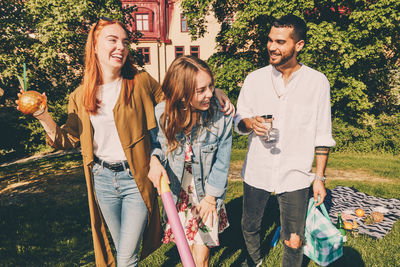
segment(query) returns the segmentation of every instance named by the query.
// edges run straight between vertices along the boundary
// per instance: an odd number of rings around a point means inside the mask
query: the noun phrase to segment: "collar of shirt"
[[[279,98],[286,94],[293,85],[295,85],[298,79],[298,78],[302,72],[303,66],[304,65],[300,63],[301,67],[290,75],[289,79],[286,85],[287,86],[285,86],[283,78],[283,74],[274,67],[272,67],[271,76],[273,87],[274,90],[278,97]]]

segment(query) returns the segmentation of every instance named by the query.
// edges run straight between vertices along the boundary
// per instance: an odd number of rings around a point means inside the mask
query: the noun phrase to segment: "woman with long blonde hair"
[[[208,266],[209,257],[211,248],[219,245],[218,234],[228,227],[228,222],[225,207],[223,203],[226,191],[232,139],[232,116],[223,114],[220,110],[219,105],[214,96],[214,81],[212,73],[205,62],[193,56],[181,56],[174,61],[169,68],[162,84],[165,100],[156,106],[155,113],[159,127],[152,131],[152,153],[149,176],[155,187],[160,191],[160,179],[162,175],[169,179],[171,190],[175,198],[179,216],[185,230],[187,240],[197,267]],[[170,226],[167,222],[163,243],[174,242]]]
[[[35,115],[46,131],[48,144],[58,149],[67,149],[81,147],[87,188],[95,256],[97,266],[115,266],[115,262],[107,235],[106,224],[111,235],[117,254],[118,267],[138,265],[138,249],[143,238],[142,259],[160,246],[160,224],[158,202],[152,183],[147,178],[150,156],[150,137],[149,130],[155,127],[154,106],[162,100],[163,93],[158,83],[146,72],[139,72],[132,62],[129,55],[129,32],[124,24],[116,20],[103,18],[93,25],[88,35],[85,51],[85,64],[83,82],[69,97],[68,116],[66,123],[61,127],[57,126],[46,108]],[[225,107],[228,112],[232,112],[232,106],[229,101]],[[220,98],[227,100],[223,94]]]

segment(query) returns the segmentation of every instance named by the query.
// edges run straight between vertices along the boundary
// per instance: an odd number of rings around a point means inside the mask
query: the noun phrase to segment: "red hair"
[[[120,25],[124,29],[129,37],[129,32],[124,24],[116,20],[108,20],[100,19],[97,23],[93,25],[88,35],[85,51],[84,73],[82,86],[84,91],[83,96],[83,104],[87,112],[91,114],[97,114],[99,107],[99,101],[97,97],[99,86],[103,84],[103,79],[99,61],[95,52],[98,38],[100,33],[105,26],[116,24]],[[133,79],[138,71],[132,61],[129,54],[121,70],[122,84],[122,88],[124,95],[124,100],[127,105],[130,101],[134,85]]]

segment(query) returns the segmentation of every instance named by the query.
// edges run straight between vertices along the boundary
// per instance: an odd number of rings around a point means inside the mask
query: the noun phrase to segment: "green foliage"
[[[1,122],[5,124],[6,117],[11,117],[14,131],[9,135],[17,139],[14,143],[20,144],[12,149],[16,153],[31,152],[42,146],[44,133],[38,122],[30,117],[18,117],[9,107],[15,107],[14,103],[19,89],[17,76],[22,74],[23,63],[27,64],[27,77],[29,81],[29,90],[35,90],[39,92],[45,92],[48,98],[49,109],[57,122],[61,125],[65,120],[65,115],[67,96],[80,84],[83,72],[84,48],[88,33],[93,23],[103,16],[120,20],[129,25],[132,20],[131,13],[135,7],[123,9],[120,0],[85,0],[81,1],[71,0],[44,0],[40,1],[32,0],[23,1],[19,0],[1,0],[0,5],[0,88],[4,89],[4,94],[0,99],[0,105],[6,106],[7,115],[1,118]],[[8,144],[0,143],[0,153],[6,153]],[[136,41],[139,34],[133,33],[131,37],[132,41]],[[131,51],[135,57],[135,52]]]
[[[333,136],[337,143],[333,150],[336,151],[357,152],[357,153],[377,151],[378,152],[386,152],[396,155],[400,154],[400,114],[390,116],[385,114],[382,114],[376,118],[372,116],[364,120],[363,124],[357,127],[352,125],[347,122],[344,122],[339,119],[335,119],[333,122]]]
[[[208,61],[215,74],[217,87],[223,89],[235,104],[241,87],[247,74],[253,70],[268,64],[267,37],[273,20],[286,14],[292,13],[301,17],[305,20],[309,28],[306,45],[299,56],[301,62],[324,73],[330,81],[331,89],[332,114],[336,119],[334,123],[335,138],[338,144],[335,149],[339,151],[383,151],[398,154],[400,150],[398,137],[400,133],[397,126],[399,113],[400,109],[399,65],[400,59],[400,2],[396,0],[357,0],[313,1],[309,0],[291,1],[251,0],[211,0],[205,1],[183,0],[182,7],[187,17],[193,38],[202,37],[206,30],[205,15],[213,13],[221,24],[221,29],[215,40],[221,51],[212,56]],[[245,137],[234,136],[234,147],[239,148],[247,146]],[[234,22],[230,25],[226,19],[233,16]]]
[[[393,87],[390,83],[390,72],[398,70],[400,39],[400,2],[396,0],[388,0],[372,1],[368,0],[334,1],[313,1],[309,0],[293,1],[251,0],[216,0],[210,1],[184,0],[182,6],[187,17],[193,37],[202,36],[206,30],[205,22],[205,15],[213,12],[222,25],[216,40],[218,45],[223,53],[217,53],[211,58],[210,63],[219,62],[219,68],[214,67],[219,85],[236,99],[241,83],[250,70],[268,64],[268,56],[266,50],[268,33],[273,19],[289,13],[297,15],[305,19],[309,28],[307,44],[300,56],[301,62],[322,72],[328,77],[332,88],[332,109],[335,116],[347,122],[361,123],[366,115],[373,114],[377,116],[384,112],[392,114],[400,111],[398,96],[393,98]],[[231,64],[224,63],[236,59],[237,64],[230,73]],[[227,24],[225,19],[234,16],[234,21],[232,25]]]
[[[215,85],[217,88],[224,89],[233,104],[236,104],[237,99],[238,95],[237,93],[240,89],[243,82],[243,76],[248,73],[255,68],[254,64],[251,62],[252,54],[248,53],[244,53],[237,55],[232,56],[227,53],[217,53],[209,58],[208,63],[213,72],[215,76]]]

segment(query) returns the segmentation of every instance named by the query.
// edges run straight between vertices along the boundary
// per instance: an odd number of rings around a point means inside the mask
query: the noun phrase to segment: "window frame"
[[[185,47],[183,46],[175,46],[175,58],[178,58],[176,57],[185,55]],[[182,53],[181,51],[182,54],[181,55],[177,55],[178,51],[177,50],[178,48],[182,48]]]
[[[189,29],[187,21],[187,17],[182,14],[184,13],[181,13],[181,17],[180,24],[181,32],[189,32]],[[183,29],[183,23],[184,21],[186,25],[186,29]]]
[[[151,13],[147,12],[139,12],[134,14],[136,15],[134,16],[135,20],[135,30],[141,32],[152,32],[152,18]],[[138,29],[138,16],[144,16],[142,15],[147,15],[147,23],[148,28],[147,30],[141,29]],[[142,28],[143,28],[143,21],[146,21],[143,19],[139,20],[141,21]]]
[[[150,65],[151,63],[151,56],[150,47],[137,47],[137,52],[142,54],[143,58],[143,63],[147,65]],[[146,55],[148,55],[148,62],[146,62]],[[148,49],[148,52],[147,52],[143,50]]]
[[[194,54],[197,54],[197,57],[200,58],[200,46],[198,45],[194,46],[190,46],[190,55],[194,56]],[[197,48],[197,51],[193,51],[193,48]]]

